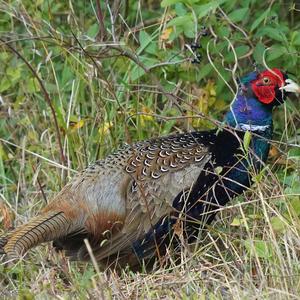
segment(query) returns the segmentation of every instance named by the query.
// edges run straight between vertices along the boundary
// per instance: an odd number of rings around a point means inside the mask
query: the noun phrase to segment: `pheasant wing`
[[[183,191],[191,188],[206,164],[210,160],[211,156],[207,146],[199,143],[199,139],[196,140],[192,134],[183,134],[178,136],[170,136],[165,138],[161,138],[135,144],[132,148],[132,153],[124,169],[131,179],[127,188],[126,195],[126,216],[122,230],[118,233],[114,234],[109,240],[107,245],[103,247],[95,248],[95,254],[98,260],[100,260],[117,253],[125,249],[131,249],[132,243],[143,236],[147,232],[163,217],[167,215],[173,210],[172,203],[176,196]]]

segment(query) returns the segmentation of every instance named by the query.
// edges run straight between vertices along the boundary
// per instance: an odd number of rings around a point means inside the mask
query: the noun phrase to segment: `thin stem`
[[[42,196],[46,204],[48,203],[47,198],[42,186],[40,181],[38,177],[38,176],[36,177],[39,188],[42,194]],[[32,168],[34,173],[36,172],[36,168],[32,165]]]
[[[96,5],[97,11],[96,9],[97,15],[97,17],[99,24],[100,41],[103,41],[106,33],[106,31],[104,23],[104,18],[101,7],[100,2],[99,0],[96,0]]]
[[[45,100],[48,104],[50,108],[54,122],[55,129],[60,152],[61,160],[62,165],[65,165],[66,160],[64,154],[62,145],[61,140],[61,136],[57,119],[55,110],[53,106],[49,95],[41,79],[37,73],[27,60],[23,57],[21,53],[4,40],[0,38],[1,43],[6,46],[22,60],[30,70],[38,82],[44,95]]]

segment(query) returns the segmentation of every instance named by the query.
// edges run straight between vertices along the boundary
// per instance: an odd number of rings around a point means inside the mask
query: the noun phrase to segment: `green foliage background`
[[[197,0],[129,1],[55,1],[49,0],[27,1],[10,1],[0,1],[0,196],[2,203],[2,225],[3,231],[32,217],[73,174],[75,170],[82,169],[90,162],[103,157],[124,143],[187,130],[212,128],[214,119],[221,120],[234,96],[236,87],[234,79],[257,68],[276,67],[289,72],[294,80],[300,79],[300,7],[297,1],[220,0],[210,1]],[[249,205],[245,209],[246,218],[236,207],[223,214],[232,220],[219,225],[217,237],[233,239],[235,251],[224,249],[222,260],[217,249],[206,248],[209,263],[214,266],[220,260],[229,264],[237,252],[245,263],[244,268],[236,267],[243,280],[232,275],[236,269],[218,269],[240,286],[244,281],[249,295],[254,295],[258,281],[265,282],[259,292],[268,294],[269,289],[275,287],[296,296],[300,286],[294,284],[299,280],[298,247],[295,241],[298,235],[300,208],[298,203],[300,190],[298,137],[299,133],[299,98],[290,99],[275,114],[275,139],[282,142],[274,145],[269,167],[256,180],[255,192],[248,194]],[[32,262],[42,261],[45,273],[55,270],[57,274],[51,277],[57,286],[51,293],[65,295],[71,292],[80,297],[88,294],[89,287],[97,294],[99,287],[95,281],[95,270],[90,266],[70,265],[56,261],[56,256],[42,249],[33,254]],[[2,266],[3,275],[1,279],[5,291],[13,291],[29,298],[43,289],[52,290],[38,279],[39,268],[27,262],[11,268]],[[207,285],[196,269],[192,281],[188,281],[196,295],[202,290],[203,295],[218,295],[219,284]],[[146,284],[137,287],[138,294],[156,298],[165,295],[161,290],[148,294]],[[122,287],[132,284],[138,275],[125,274],[116,281]],[[185,44],[200,44],[196,53],[201,55],[199,63],[192,63],[195,57]],[[107,297],[120,295],[111,287],[116,282],[103,276],[108,283],[105,293]],[[174,295],[179,291],[190,295],[187,288],[166,291],[167,296]],[[264,201],[271,201],[266,210],[256,203],[257,197]],[[226,290],[242,294],[242,290],[225,284]],[[293,257],[287,258],[286,246],[293,247]],[[246,200],[242,197],[234,202],[238,205]],[[283,269],[283,260],[290,262]],[[287,231],[291,242],[287,242]],[[145,275],[148,282],[152,280]]]

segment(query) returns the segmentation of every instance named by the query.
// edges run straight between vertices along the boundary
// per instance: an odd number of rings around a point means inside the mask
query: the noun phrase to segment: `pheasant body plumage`
[[[134,265],[158,254],[163,254],[173,238],[174,227],[179,221],[182,225],[184,237],[189,241],[195,240],[202,226],[212,221],[218,209],[226,204],[231,199],[251,186],[251,176],[250,167],[259,172],[269,153],[268,139],[272,138],[272,108],[283,101],[285,96],[284,92],[278,93],[279,88],[284,86],[285,77],[278,69],[258,74],[252,73],[243,81],[240,91],[230,110],[225,117],[226,126],[221,130],[188,133],[159,138],[123,146],[120,150],[104,159],[93,163],[67,184],[35,219],[17,229],[0,240],[0,248],[10,257],[20,256],[30,248],[42,242],[53,240],[55,248],[63,250],[74,259],[85,260],[90,258],[83,239],[87,238],[92,246],[94,255],[100,263],[117,262],[121,265],[129,264]],[[254,133],[251,139],[249,150],[243,149],[243,140],[246,129]],[[268,76],[270,85],[263,84]]]

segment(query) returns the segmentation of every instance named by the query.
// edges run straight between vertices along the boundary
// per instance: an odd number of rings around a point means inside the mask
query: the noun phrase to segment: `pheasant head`
[[[262,130],[272,125],[272,110],[274,106],[277,106],[283,103],[288,93],[300,91],[299,86],[290,79],[288,79],[287,75],[278,69],[274,68],[275,69],[269,69],[259,73],[257,72],[253,72],[242,78],[238,94],[236,98],[233,102],[230,110],[226,115],[225,120],[228,125],[246,130]]]

